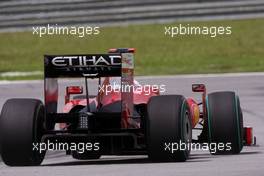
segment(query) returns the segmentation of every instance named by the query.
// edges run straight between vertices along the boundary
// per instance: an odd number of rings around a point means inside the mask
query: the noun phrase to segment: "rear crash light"
[[[248,146],[256,145],[256,137],[253,136],[253,128],[251,127],[244,127],[244,143],[247,147]]]
[[[82,94],[83,92],[83,88],[80,86],[70,86],[66,88],[66,92],[68,95],[73,94]]]

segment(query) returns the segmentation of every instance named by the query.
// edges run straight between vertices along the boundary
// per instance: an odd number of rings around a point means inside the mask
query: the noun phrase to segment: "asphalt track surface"
[[[117,176],[134,175],[171,176],[200,175],[207,176],[212,175],[216,176],[221,175],[237,175],[241,176],[248,175],[260,176],[263,175],[264,147],[264,117],[263,113],[264,91],[264,73],[243,74],[211,75],[172,76],[142,77],[137,79],[143,84],[166,84],[166,94],[182,94],[188,97],[193,96],[198,99],[200,98],[199,93],[191,93],[191,83],[206,83],[208,92],[224,90],[236,91],[240,97],[241,101],[241,105],[244,113],[244,125],[254,126],[254,133],[257,138],[257,146],[251,147],[244,147],[240,155],[214,156],[210,155],[208,151],[193,151],[190,158],[187,162],[181,163],[151,163],[146,156],[104,156],[98,160],[93,160],[81,161],[75,160],[61,152],[50,152],[46,157],[42,165],[38,167],[9,167],[0,162],[0,176],[16,175],[23,176],[48,176],[57,175],[61,176],[84,175],[110,175]],[[0,81],[0,109],[6,99],[16,97],[39,98],[43,98],[43,83],[40,81],[32,81],[34,82],[5,83]],[[73,85],[79,82],[75,80],[71,82],[67,81],[62,81],[63,86],[71,84]],[[91,89],[95,89],[96,86],[91,86]],[[96,82],[88,82],[93,85]]]

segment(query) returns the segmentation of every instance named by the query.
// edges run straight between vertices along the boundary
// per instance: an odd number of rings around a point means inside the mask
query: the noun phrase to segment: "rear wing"
[[[71,77],[100,77],[117,76],[121,76],[122,62],[122,58],[121,54],[91,54],[87,55],[44,55],[44,70],[45,78]]]
[[[118,50],[114,54],[111,50],[109,54],[98,54],[76,55],[44,55],[44,81],[45,99],[46,113],[57,113],[58,99],[58,93],[59,89],[58,82],[58,78],[81,77],[92,78],[109,77],[113,77],[120,76],[122,85],[132,85],[134,78],[134,53],[129,50],[120,51]],[[133,92],[122,92],[122,109],[128,108],[131,113],[133,112]]]

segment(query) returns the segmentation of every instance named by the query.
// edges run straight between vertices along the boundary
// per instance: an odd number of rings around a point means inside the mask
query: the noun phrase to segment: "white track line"
[[[140,76],[137,78],[142,79],[167,79],[184,78],[218,78],[235,77],[243,77],[260,76],[264,76],[264,72],[249,72],[245,73],[225,73],[207,74],[192,74],[174,75],[169,75],[151,76]]]
[[[177,75],[171,75],[153,76],[137,76],[136,78],[140,80],[149,79],[147,80],[164,79],[185,79],[204,78],[219,78],[238,77],[249,77],[264,76],[264,72],[251,72],[247,73],[230,73],[212,74],[195,74]],[[39,84],[43,83],[43,80],[26,80],[16,81],[2,80],[4,81],[0,81],[0,85],[17,84]],[[75,79],[61,79],[63,83],[64,82],[70,82],[78,80],[79,79],[73,78]]]
[[[6,72],[0,73],[0,77],[10,77],[25,76],[30,76],[41,75],[44,73],[41,71],[34,71],[30,72]]]

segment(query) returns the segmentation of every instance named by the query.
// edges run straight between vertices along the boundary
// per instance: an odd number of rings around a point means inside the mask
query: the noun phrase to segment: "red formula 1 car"
[[[53,149],[63,148],[76,159],[96,159],[103,155],[120,155],[139,154],[148,155],[152,161],[185,161],[189,156],[193,143],[206,144],[214,144],[218,147],[213,149],[209,147],[210,153],[225,154],[239,154],[244,145],[249,145],[253,144],[252,133],[252,128],[244,128],[242,113],[238,96],[233,92],[215,92],[207,95],[205,85],[196,83],[192,87],[193,92],[202,92],[202,102],[198,103],[192,98],[187,99],[181,95],[160,95],[160,87],[154,86],[141,86],[134,78],[134,48],[126,49],[111,49],[108,54],[73,55],[45,55],[45,106],[37,99],[10,99],[4,104],[1,114],[0,125],[1,143],[1,153],[3,161],[9,166],[38,165],[43,161],[46,152],[51,145]],[[62,113],[57,112],[59,90],[58,81],[62,77],[83,77],[85,82],[83,86],[66,86],[65,105]],[[98,90],[96,95],[90,95],[88,79],[98,79]],[[200,129],[201,131],[196,141],[192,139],[192,129]],[[85,144],[85,148],[79,144]]]

